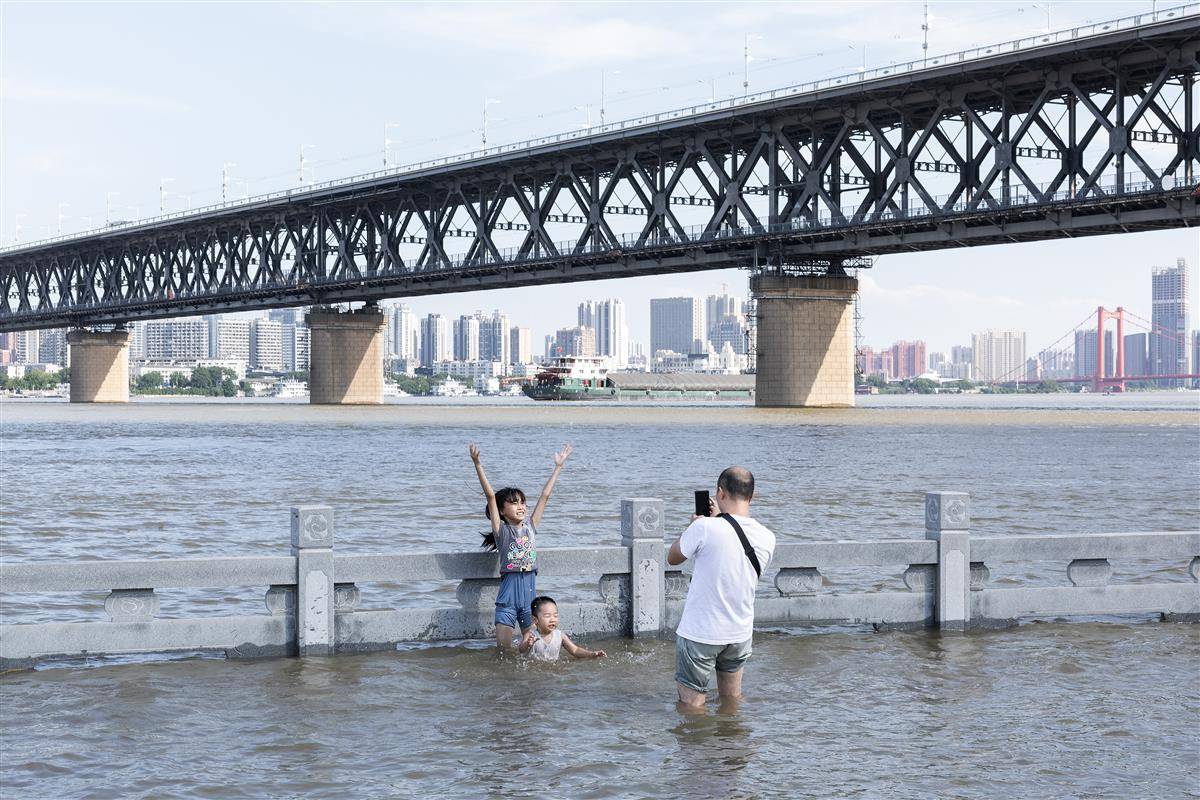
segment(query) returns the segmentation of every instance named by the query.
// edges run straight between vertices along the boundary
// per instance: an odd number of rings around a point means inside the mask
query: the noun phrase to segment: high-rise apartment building
[[[1096,373],[1097,355],[1096,346],[1097,334],[1095,330],[1075,331],[1074,358],[1074,376],[1081,378],[1094,378]],[[1115,338],[1112,330],[1106,330],[1104,338],[1104,377],[1111,377],[1115,375]]]
[[[1004,382],[1024,379],[1026,363],[1026,335],[1024,331],[1008,329],[988,329],[972,335],[973,372],[976,380]]]
[[[1200,373],[1200,330],[1193,330],[1191,340],[1191,373]],[[1193,388],[1200,388],[1200,378],[1193,380],[1192,384]]]
[[[510,350],[510,329],[507,315],[496,309],[490,317],[484,317],[480,314],[480,359],[484,361],[498,362],[502,364],[511,363]]]
[[[510,332],[510,363],[523,364],[529,364],[533,362],[532,349],[532,334],[531,329],[524,327],[511,327]]]
[[[207,321],[199,318],[182,318],[180,319],[156,320],[147,322],[144,327],[145,347],[145,358],[152,361],[195,361],[209,358],[209,334]]]
[[[442,314],[429,314],[420,321],[420,362],[423,367],[430,367],[437,362],[452,360],[453,350],[450,323]]]
[[[250,320],[242,318],[232,318],[217,314],[205,317],[208,335],[208,358],[220,360],[235,360],[243,364],[250,364],[250,341],[251,325]]]
[[[269,372],[278,372],[283,370],[283,326],[278,322],[264,317],[250,321],[250,364],[254,370]]]
[[[480,361],[480,320],[478,316],[464,316],[463,316],[453,322],[453,352],[454,360],[463,361]]]
[[[414,359],[418,357],[419,337],[418,327],[416,318],[410,307],[406,304],[399,304],[389,308],[389,336],[390,354],[402,359]]]
[[[268,319],[279,323],[284,326],[295,326],[304,324],[305,320],[305,308],[287,308],[270,310],[267,316]]]
[[[66,328],[57,328],[40,331],[39,354],[40,363],[49,364],[56,364],[65,368],[68,364],[68,345],[66,337],[67,332]]]
[[[971,347],[965,346],[960,346],[956,345],[951,347],[950,362],[952,365],[973,364],[973,352]]]
[[[713,343],[715,349],[720,351],[721,345],[717,343],[717,327],[728,317],[735,317],[739,318],[743,316],[743,300],[739,297],[729,295],[727,287],[722,286],[722,294],[708,296],[705,301],[706,337],[709,342]]]
[[[1041,377],[1045,379],[1060,379],[1073,377],[1075,360],[1073,352],[1065,350],[1043,350],[1038,355],[1037,359],[1040,365]]]
[[[682,354],[701,353],[706,352],[707,327],[703,302],[697,297],[651,298],[651,351],[668,350]]]
[[[748,329],[744,318],[741,314],[731,315],[724,315],[715,325],[710,328],[709,340],[714,350],[720,351],[724,345],[728,343],[735,354],[745,355],[748,347]]]
[[[600,301],[585,301],[579,305],[577,315],[578,327],[590,327],[595,331],[596,347],[596,355],[609,357],[614,367],[624,367],[628,359],[628,330],[624,302],[615,297]]]
[[[1144,333],[1137,333],[1124,336],[1123,363],[1125,376],[1145,376],[1149,374],[1148,347],[1148,335]]]
[[[596,355],[596,346],[595,329],[585,326],[577,326],[572,328],[561,329],[556,332],[554,349],[556,355],[571,356],[591,357]]]
[[[894,377],[905,379],[918,377],[926,371],[926,342],[919,340],[910,342],[902,341],[894,343],[891,347]]]
[[[1188,353],[1187,348],[1189,328],[1188,269],[1185,260],[1181,258],[1174,267],[1166,267],[1152,270],[1152,322],[1155,328],[1149,340],[1149,365],[1153,375],[1184,374],[1188,372]],[[1183,385],[1181,380],[1160,381],[1160,385],[1175,386]]]
[[[281,325],[281,349],[282,371],[287,372],[305,372],[309,370],[311,346],[309,329],[306,324],[296,325]]]

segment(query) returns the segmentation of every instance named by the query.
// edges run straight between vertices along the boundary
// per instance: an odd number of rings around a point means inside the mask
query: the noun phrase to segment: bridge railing
[[[322,505],[292,508],[291,556],[51,563],[0,563],[0,594],[40,594],[108,589],[104,607],[110,621],[17,623],[0,616],[0,669],[25,667],[46,660],[138,653],[217,651],[233,658],[393,649],[399,643],[490,638],[498,580],[496,554],[470,552],[334,555],[334,511]],[[756,600],[756,623],[771,626],[868,624],[883,628],[964,628],[1005,626],[1030,616],[1096,616],[1153,613],[1170,620],[1200,620],[1200,532],[970,537],[967,494],[927,493],[923,539],[779,543],[766,577],[774,586]],[[624,499],[621,546],[539,549],[539,572],[542,577],[576,576],[596,582],[595,597],[559,603],[562,628],[580,636],[659,636],[678,624],[691,578],[686,570],[666,566],[665,518],[661,499]],[[159,618],[159,592],[165,588],[265,586],[265,613],[220,617]],[[457,581],[456,606],[359,609],[362,586],[377,583],[409,585],[429,581]],[[1065,563],[1068,586],[990,585],[990,567],[1005,562],[1047,562]],[[1150,581],[1111,583],[1112,561],[1155,562]],[[830,581],[840,569],[867,574],[877,587],[902,582],[904,588],[863,590],[860,585]],[[1187,575],[1163,573],[1161,563],[1187,565]]]
[[[1200,3],[1189,3],[1175,7],[1024,37],[997,44],[966,49],[947,54],[874,68],[764,91],[691,105],[630,119],[568,131],[497,146],[316,183],[300,188],[291,188],[133,221],[117,223],[83,232],[62,235],[0,248],[0,253],[107,233],[124,231],[217,212],[248,207],[281,199],[296,198],[356,183],[406,175],[457,164],[467,164],[518,151],[651,127],[659,123],[730,109],[756,105],[844,86],[869,83],[940,66],[984,60],[1008,53],[1024,51],[1186,17],[1200,16]]]

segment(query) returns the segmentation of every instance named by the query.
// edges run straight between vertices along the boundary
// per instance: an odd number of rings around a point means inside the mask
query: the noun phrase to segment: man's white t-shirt
[[[676,634],[703,644],[727,644],[741,642],[751,638],[753,631],[755,587],[758,579],[738,536],[728,521],[718,517],[703,517],[695,520],[680,537],[681,554],[693,561],[693,573],[681,619]],[[775,536],[771,531],[752,518],[735,515],[758,559],[764,572],[775,548]]]

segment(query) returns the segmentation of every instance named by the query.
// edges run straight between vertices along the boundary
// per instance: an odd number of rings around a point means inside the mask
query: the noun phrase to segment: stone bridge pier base
[[[853,298],[858,288],[856,279],[842,276],[804,276],[761,274],[751,278],[751,291],[758,304],[756,405],[762,407],[852,407],[854,403],[854,355]]]
[[[68,332],[70,376],[70,403],[126,403],[129,399],[129,331],[119,328],[111,331],[101,332],[79,329]]]
[[[310,404],[381,404],[383,400],[383,370],[385,315],[377,306],[367,306],[359,310],[344,312],[333,309],[314,309],[308,313],[307,320],[310,331],[310,361],[309,382]]]

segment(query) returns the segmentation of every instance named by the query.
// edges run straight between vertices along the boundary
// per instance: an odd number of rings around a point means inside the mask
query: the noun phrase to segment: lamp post
[[[238,166],[233,162],[224,162],[222,168],[222,180],[221,195],[222,203],[227,202],[229,179],[229,170],[233,167]]]
[[[865,73],[867,66],[867,48],[866,44],[859,46],[851,44],[847,46],[853,50],[861,52],[862,56],[862,65],[855,70],[860,73]]]
[[[586,112],[586,125],[580,126],[590,130],[592,126],[591,117],[591,104],[586,104],[584,105],[578,105],[574,106],[574,110]]]
[[[27,216],[27,214],[21,213],[15,214],[14,223],[13,242],[16,243],[20,241],[20,234],[22,229],[21,220]]]
[[[317,145],[309,144],[301,144],[299,148],[299,183],[302,187],[305,182],[305,172],[307,160],[305,154],[306,149],[314,149]],[[315,182],[315,173],[313,179]]]
[[[385,123],[384,129],[383,164],[384,169],[389,168],[389,157],[390,145],[393,141],[389,138],[388,133],[391,129],[400,127],[400,124],[396,123]]]
[[[708,86],[710,90],[710,95],[709,102],[714,104],[717,100],[717,79],[714,77],[709,80],[697,79],[697,83],[704,86]]]
[[[605,70],[601,69],[601,100],[599,113],[600,117],[600,126],[603,127],[606,123],[606,108],[607,104],[606,83],[606,76],[620,75],[620,70]]]
[[[501,100],[488,98],[484,100],[482,123],[482,143],[486,148],[487,142],[487,133],[489,118],[489,107],[495,104],[499,104]]]
[[[761,40],[764,38],[760,35],[753,35],[749,33],[745,34],[744,57],[744,70],[743,93],[744,95],[748,94],[749,80],[749,72],[750,64],[753,59],[751,52],[751,40]]]
[[[1052,29],[1052,17],[1051,4],[1047,2],[1046,4],[1033,3],[1032,7],[1044,11],[1046,16],[1046,25],[1045,32],[1050,33]]]
[[[107,192],[106,195],[106,218],[105,216],[106,225],[112,225],[111,205],[111,201],[113,197],[119,196],[120,192]]]
[[[160,192],[160,214],[165,214],[165,199],[167,195],[165,187],[167,183],[174,181],[174,178],[160,178],[160,184],[159,188]]]
[[[63,222],[67,218],[63,211],[65,208],[69,208],[71,204],[65,203],[58,203],[57,224],[57,231],[60,236],[63,232]]]

